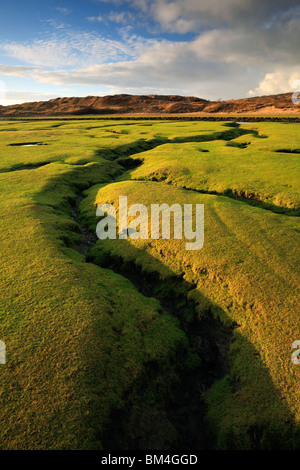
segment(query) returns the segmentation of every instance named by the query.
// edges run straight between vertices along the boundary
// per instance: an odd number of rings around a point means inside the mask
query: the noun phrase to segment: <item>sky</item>
[[[32,101],[46,100],[58,97],[118,94],[169,94],[190,95],[208,99],[231,99],[281,93],[293,91],[300,78],[299,48],[300,38],[300,0],[50,0],[0,0],[0,104],[6,105]]]

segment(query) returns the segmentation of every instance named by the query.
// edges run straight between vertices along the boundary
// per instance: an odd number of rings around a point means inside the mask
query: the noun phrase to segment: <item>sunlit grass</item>
[[[80,238],[78,225],[71,217],[71,207],[79,191],[87,190],[80,206],[80,216],[94,231],[96,203],[117,202],[119,195],[127,195],[129,203],[203,203],[205,207],[205,247],[198,252],[187,252],[181,240],[135,241],[98,241],[92,252],[95,261],[101,264],[106,254],[136,265],[138,272],[152,273],[165,285],[175,276],[183,278],[193,287],[187,296],[195,303],[198,322],[214,316],[235,327],[230,357],[231,365],[230,377],[218,382],[207,394],[209,421],[217,432],[220,447],[251,447],[251,429],[262,429],[263,437],[257,438],[266,448],[282,436],[287,436],[294,421],[299,424],[299,371],[291,361],[291,343],[300,337],[298,307],[299,221],[297,217],[278,214],[223,195],[247,197],[252,195],[276,208],[299,210],[298,154],[275,152],[280,149],[299,149],[298,126],[290,124],[244,124],[239,128],[216,122],[46,121],[4,121],[0,123],[1,253],[0,275],[1,293],[1,320],[0,339],[5,341],[7,349],[7,365],[1,367],[1,447],[17,449],[64,448],[101,448],[103,431],[109,423],[111,411],[136,403],[140,410],[158,409],[164,403],[181,367],[188,367],[194,360],[178,321],[163,311],[158,301],[144,296],[125,278],[105,268],[89,263],[74,249]],[[131,154],[144,161],[142,165],[126,173],[119,164]],[[33,147],[17,147],[10,144],[37,142],[44,144]],[[157,373],[148,377],[149,363]],[[222,195],[202,194],[195,191],[216,192]],[[193,318],[185,316],[183,322],[192,322]],[[120,180],[110,182],[122,173]]]

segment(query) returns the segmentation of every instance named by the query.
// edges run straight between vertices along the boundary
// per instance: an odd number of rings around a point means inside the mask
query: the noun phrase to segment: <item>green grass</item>
[[[286,421],[291,423],[290,413],[299,421],[299,372],[291,362],[290,348],[293,341],[300,333],[299,317],[297,307],[299,300],[297,293],[299,278],[296,267],[299,257],[297,246],[300,227],[299,219],[276,214],[221,196],[199,194],[159,183],[130,181],[103,186],[98,192],[96,202],[111,201],[117,206],[119,194],[128,195],[128,205],[138,201],[148,206],[153,203],[203,203],[205,208],[205,241],[203,249],[198,252],[185,251],[184,240],[137,241],[126,242],[135,247],[124,249],[124,240],[98,242],[94,249],[95,260],[102,253],[110,253],[113,257],[119,256],[129,263],[131,256],[141,271],[155,271],[163,281],[170,276],[183,274],[186,281],[198,287],[188,294],[197,305],[198,321],[212,314],[222,317],[222,322],[235,325],[231,356],[231,375],[232,385],[229,399],[222,395],[217,403],[213,402],[214,390],[207,394],[208,403],[212,404],[212,416],[220,406],[225,417],[215,417],[214,428],[220,429],[220,445],[225,447],[232,436],[236,446],[243,448],[251,447],[250,422],[253,429],[264,428],[264,432],[272,434],[278,423],[283,427]],[[291,431],[287,426],[285,433],[285,440]],[[239,392],[234,392],[237,382],[240,388]],[[244,427],[246,437],[240,437]],[[202,308],[208,303],[208,311]],[[285,442],[282,435],[282,447]],[[272,445],[268,440],[266,445]]]
[[[141,433],[146,417],[160,415],[159,425],[165,430],[169,425],[162,411],[177,380],[181,368],[191,367],[195,359],[177,319],[165,312],[157,300],[144,296],[125,278],[108,269],[105,260],[120,260],[163,287],[156,294],[167,297],[175,278],[180,294],[195,304],[197,321],[204,322],[213,315],[234,328],[229,358],[231,373],[205,393],[209,425],[215,430],[219,448],[296,447],[300,415],[300,369],[291,362],[291,343],[300,337],[298,308],[299,218],[276,213],[248,204],[251,194],[274,210],[299,210],[298,154],[276,153],[278,149],[299,149],[297,125],[261,123],[243,125],[238,128],[215,122],[163,122],[63,121],[0,122],[1,248],[0,280],[1,290],[1,318],[0,339],[6,341],[7,364],[1,366],[1,449],[87,449],[103,447],[102,434],[109,426],[111,413],[127,411],[125,433]],[[119,195],[128,195],[128,203],[203,203],[205,207],[205,241],[203,249],[197,252],[186,251],[182,240],[98,241],[90,253],[99,266],[88,262],[74,249],[80,241],[79,227],[71,217],[71,207],[80,189],[87,191],[80,207],[80,217],[94,230],[96,225],[95,208],[100,201],[117,203]],[[133,154],[144,161],[142,165],[125,173],[121,165]],[[8,144],[37,141],[46,144],[33,147],[15,147]],[[181,321],[187,324],[195,320],[183,311]],[[242,196],[245,200],[234,199],[225,195]],[[238,147],[245,142],[250,142],[246,149]],[[33,170],[26,168],[46,164]]]
[[[178,186],[199,191],[223,194],[229,194],[263,202],[267,207],[276,208],[278,212],[284,208],[296,210],[299,214],[300,204],[299,156],[295,153],[288,153],[286,149],[296,149],[299,145],[298,124],[282,124],[264,123],[257,125],[243,124],[242,129],[254,129],[257,133],[243,135],[229,142],[217,141],[202,143],[170,144],[139,154],[138,158],[144,160],[143,165],[131,173],[131,178],[161,181]],[[285,140],[288,131],[288,143],[285,147],[286,152],[277,153]]]

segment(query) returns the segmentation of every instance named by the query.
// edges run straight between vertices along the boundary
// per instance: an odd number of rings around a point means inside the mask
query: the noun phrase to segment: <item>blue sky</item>
[[[292,91],[295,82],[300,79],[299,50],[300,8],[298,0],[157,0],[47,0],[47,2],[34,0],[0,0],[0,104],[11,104],[29,101],[45,100],[60,96],[80,96],[113,94],[117,93],[146,94],[150,93],[192,95],[210,99],[227,99]]]

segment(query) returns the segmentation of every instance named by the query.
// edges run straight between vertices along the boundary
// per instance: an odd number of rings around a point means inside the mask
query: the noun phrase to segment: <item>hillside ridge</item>
[[[143,114],[184,114],[188,113],[205,114],[219,114],[217,113],[232,114],[246,113],[253,114],[272,114],[276,115],[287,114],[300,114],[300,106],[293,103],[291,93],[281,94],[223,101],[211,101],[192,96],[166,95],[131,95],[127,94],[109,95],[101,97],[97,96],[56,98],[46,101],[31,102],[7,106],[0,106],[0,116],[17,116],[51,116],[72,115],[76,116],[85,115]]]

